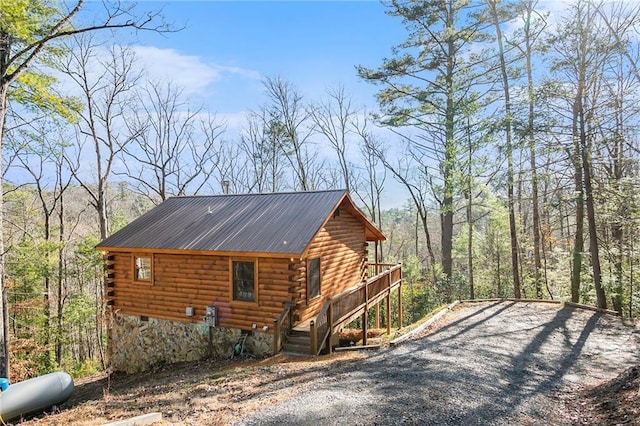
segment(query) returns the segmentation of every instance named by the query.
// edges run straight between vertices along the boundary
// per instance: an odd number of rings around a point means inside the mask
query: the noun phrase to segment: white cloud
[[[162,49],[157,47],[136,45],[132,47],[138,59],[139,64],[145,71],[151,79],[170,80],[181,86],[186,94],[200,93],[211,85],[229,76],[237,77],[254,80],[258,80],[262,77],[257,71],[212,63],[208,63],[199,56],[185,55],[173,49]]]

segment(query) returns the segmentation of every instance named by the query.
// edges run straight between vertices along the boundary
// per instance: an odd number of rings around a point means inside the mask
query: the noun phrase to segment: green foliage
[[[122,210],[117,210],[113,215],[110,222],[110,228],[113,234],[125,226],[129,223],[127,216]],[[95,241],[95,245],[100,241]]]
[[[7,94],[9,101],[17,103],[31,110],[42,110],[56,114],[63,118],[72,122],[76,120],[76,113],[82,109],[81,104],[77,98],[72,96],[63,96],[53,90],[58,78],[42,70],[47,68],[54,69],[66,52],[61,45],[50,41],[41,45],[38,51],[37,62],[33,60],[28,68],[17,69],[27,61],[29,56],[44,39],[49,37],[64,17],[64,10],[58,2],[45,0],[14,0],[0,2],[0,33],[6,34],[2,48],[9,50],[10,65],[5,69],[0,69],[0,77],[4,80],[11,77],[11,87]],[[69,24],[57,28],[57,33],[71,28]]]
[[[434,290],[424,280],[416,283],[409,283],[403,284],[402,292],[403,310],[403,319],[404,325],[411,324],[416,322],[423,318],[437,306]],[[392,306],[398,306],[392,303]]]
[[[54,1],[40,0],[13,0],[0,2],[0,29],[11,36],[13,41],[21,46],[33,43],[45,36],[49,34],[51,29],[55,23],[59,21],[61,17],[61,13],[58,2]]]
[[[436,303],[434,288],[429,284],[425,275],[426,269],[422,263],[417,257],[410,255],[403,262],[403,279],[402,296],[403,316],[405,324],[416,322],[432,310]],[[397,301],[390,306],[397,308]]]
[[[86,376],[100,371],[100,367],[94,360],[90,359],[85,359],[79,363],[76,363],[72,369],[70,374],[74,377],[78,378]]]
[[[77,97],[71,96],[62,96],[54,91],[53,88],[58,81],[54,76],[39,72],[37,73],[27,70],[20,74],[12,86],[8,94],[10,102],[14,102],[19,104],[33,112],[42,111],[52,112],[72,123],[77,120],[77,113],[82,110],[83,106]]]
[[[72,326],[81,328],[86,325],[92,324],[95,320],[95,297],[85,293],[76,293],[72,295],[65,311],[65,322]]]
[[[95,235],[85,236],[76,246],[74,252],[74,261],[70,266],[69,275],[79,280],[83,283],[99,282],[102,276],[102,269],[103,263],[102,254],[95,250],[95,246],[99,243],[99,239]]]

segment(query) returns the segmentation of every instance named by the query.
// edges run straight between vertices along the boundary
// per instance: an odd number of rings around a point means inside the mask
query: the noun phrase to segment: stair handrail
[[[284,308],[278,319],[274,319],[274,326],[273,349],[274,355],[278,354],[284,343],[285,339],[292,327],[292,304],[286,303]]]
[[[310,322],[310,332],[311,346],[310,351],[312,355],[319,355],[324,348],[332,329],[331,306],[332,300],[330,297],[324,304],[315,319]]]
[[[344,314],[339,318],[335,316],[341,314],[338,304],[343,300],[357,292],[364,292],[364,299],[356,301],[358,306],[362,303],[366,307],[370,300],[375,298],[384,291],[389,291],[401,282],[402,278],[401,271],[402,263],[392,264],[377,264],[384,269],[378,272],[378,274],[355,286],[327,299],[315,319],[310,321],[310,351],[312,355],[319,355],[326,346],[330,336],[335,328],[350,319],[350,313],[354,311],[355,306],[349,307],[348,314]],[[375,291],[369,294],[369,287],[380,281],[382,285]],[[394,280],[394,275],[397,275]]]

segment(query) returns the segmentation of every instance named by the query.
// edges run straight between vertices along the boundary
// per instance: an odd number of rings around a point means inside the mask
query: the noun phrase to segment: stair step
[[[291,335],[289,336],[288,336],[285,342],[285,344],[290,343],[292,344],[305,345],[309,346],[311,340],[309,336],[295,336]]]
[[[309,355],[310,353],[310,345],[306,345],[292,344],[288,342],[284,344],[282,348],[282,352],[294,353],[299,354]]]
[[[310,332],[308,331],[298,330],[292,329],[289,334],[289,336],[303,336],[310,337]]]

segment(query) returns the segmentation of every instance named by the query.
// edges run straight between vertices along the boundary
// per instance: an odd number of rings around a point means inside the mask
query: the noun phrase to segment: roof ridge
[[[322,193],[338,192],[342,193],[346,192],[346,189],[334,189],[330,190],[324,190],[302,191],[271,192],[245,193],[223,194],[197,195],[184,195],[172,196],[166,199],[182,199],[195,198],[193,199],[202,198],[221,197],[244,196],[258,196],[281,195],[290,195]]]

